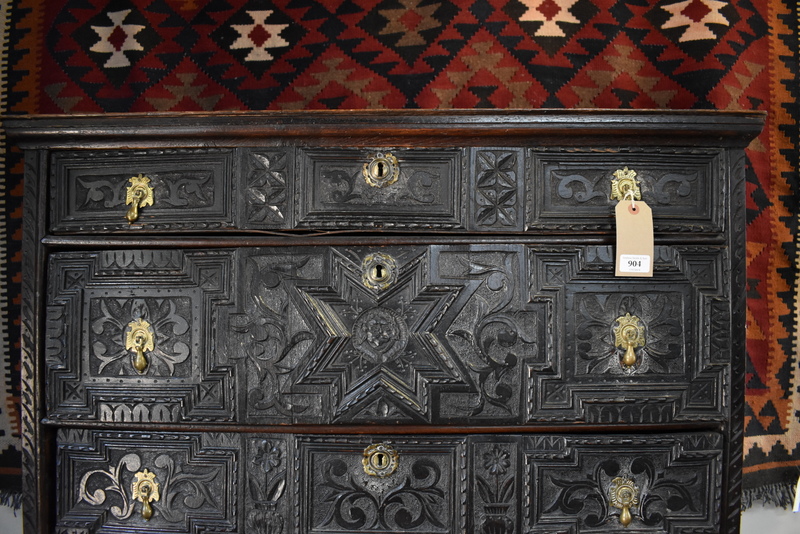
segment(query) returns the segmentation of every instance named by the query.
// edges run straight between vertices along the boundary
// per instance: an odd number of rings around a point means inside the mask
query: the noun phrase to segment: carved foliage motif
[[[714,465],[721,460],[719,435],[677,436],[677,437],[625,444],[610,438],[591,440],[568,438],[560,443],[561,447],[551,451],[531,449],[528,453],[529,472],[534,508],[532,519],[533,532],[550,532],[554,527],[582,529],[622,530],[621,520],[632,520],[631,527],[683,533],[682,526],[690,526],[692,532],[700,525],[715,525],[714,504],[720,500],[720,485]],[[626,512],[618,501],[620,486],[624,486],[630,517],[626,518]]]
[[[480,281],[480,285],[471,300],[465,304],[448,333],[448,338],[458,350],[479,388],[479,392],[467,407],[470,417],[485,415],[517,416],[519,401],[518,393],[522,385],[520,376],[525,360],[535,356],[539,349],[537,338],[539,323],[536,314],[521,309],[519,287],[519,251],[499,251],[468,254],[447,255],[447,260],[440,262],[440,267],[447,275]]]
[[[574,334],[576,339],[575,375],[609,374],[616,375],[625,375],[649,373],[662,374],[672,374],[681,373],[684,367],[683,352],[686,340],[683,334],[682,320],[684,304],[679,293],[593,293],[576,293],[572,298],[576,317]],[[636,363],[631,366],[622,365],[625,349],[615,343],[614,318],[623,316],[627,313],[639,318],[644,331],[644,342],[642,348],[636,348]]]
[[[130,376],[139,375],[133,367],[134,352],[126,348],[125,341],[130,321],[145,320],[151,325],[154,340],[152,349],[147,351],[147,357],[150,363],[145,372],[147,376],[174,376],[176,368],[188,360],[191,352],[191,299],[183,297],[167,298],[95,298],[90,301],[90,330],[91,362],[90,367],[93,375]]]
[[[309,406],[302,396],[293,396],[290,391],[293,369],[300,365],[314,336],[299,313],[290,293],[296,281],[319,278],[322,258],[319,254],[296,255],[254,255],[247,258],[242,272],[244,293],[243,302],[245,313],[230,315],[230,341],[229,358],[244,362],[247,370],[245,381],[249,416],[267,414],[274,417],[292,417],[303,413]]]
[[[214,175],[208,171],[184,172],[162,172],[149,176],[154,193],[157,208],[170,207],[202,208],[214,205]],[[78,210],[84,212],[97,211],[102,213],[125,204],[129,176],[125,174],[120,176],[102,177],[83,176],[76,180],[75,192]]]
[[[287,479],[286,465],[287,461],[286,446],[284,441],[273,437],[257,437],[248,440],[248,461],[247,480],[248,512],[245,520],[247,531],[256,534],[281,534],[284,530],[284,512],[278,508],[286,489]]]
[[[287,163],[288,157],[286,152],[251,152],[247,160],[248,168],[246,191],[246,218],[249,223],[272,226],[282,226],[289,216],[288,167]]]
[[[135,529],[168,528],[177,532],[189,532],[191,523],[211,521],[223,532],[232,532],[231,499],[228,484],[236,484],[235,478],[231,478],[234,458],[230,451],[216,450],[210,457],[192,452],[200,445],[195,441],[198,435],[182,436],[156,436],[160,441],[155,449],[150,441],[154,436],[142,434],[112,435],[88,432],[81,436],[88,444],[67,443],[62,446],[62,461],[75,479],[65,491],[76,491],[76,498],[64,499],[65,509],[60,512],[60,523],[67,524],[84,521],[89,515],[104,523]],[[143,507],[135,482],[144,476],[158,484],[158,499],[153,498],[150,504],[152,515],[148,520],[142,517]],[[68,432],[63,432],[60,439],[70,441],[77,437]],[[87,446],[92,452],[87,456]]]
[[[476,224],[481,227],[490,227],[511,228],[517,226],[521,213],[519,187],[520,187],[519,164],[520,155],[517,151],[486,150],[477,152],[476,159],[475,195],[476,211],[474,216]]]
[[[309,493],[303,506],[308,506],[308,530],[318,532],[427,532],[432,533],[457,531],[453,518],[453,492],[457,474],[452,472],[453,454],[462,446],[456,441],[449,443],[406,442],[399,440],[391,444],[399,453],[397,470],[389,476],[379,477],[366,474],[362,464],[362,449],[370,442],[356,443],[354,448],[350,445],[317,444],[304,446],[309,464],[305,466]]]
[[[515,532],[515,522],[518,497],[516,474],[518,470],[517,453],[518,447],[517,443],[504,443],[498,439],[492,443],[481,443],[474,446],[473,476],[475,481],[473,498],[476,503],[475,523],[477,532],[489,534],[511,534]]]

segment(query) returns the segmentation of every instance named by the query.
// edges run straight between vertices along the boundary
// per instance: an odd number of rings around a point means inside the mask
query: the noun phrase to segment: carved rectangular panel
[[[476,148],[471,151],[470,177],[471,181],[470,193],[471,197],[470,211],[471,221],[471,229],[479,231],[520,231],[524,230],[526,167],[525,150],[518,148]]]
[[[299,149],[298,154],[300,173],[298,185],[298,227],[455,228],[464,228],[464,205],[461,179],[463,154],[460,149],[331,149],[325,150]],[[367,178],[371,167],[379,178]],[[397,159],[387,161],[390,156]]]
[[[528,421],[578,420],[594,423],[663,423],[675,421],[723,420],[728,414],[727,389],[731,358],[730,333],[730,298],[728,294],[726,249],[722,247],[675,247],[657,246],[655,250],[655,276],[651,279],[614,278],[614,254],[611,246],[587,246],[583,247],[530,247],[529,252],[531,277],[530,298],[547,309],[546,332],[547,359],[528,366]],[[718,314],[715,320],[700,320],[713,313]],[[634,360],[625,363],[629,351]]]
[[[715,433],[677,434],[672,435],[638,436],[580,436],[538,435],[524,438],[524,494],[526,533],[568,532],[575,533],[626,532],[684,534],[700,532],[715,533],[719,531],[719,512],[723,483],[723,437]]]
[[[724,247],[657,247],[656,276],[649,280],[613,279],[612,247],[496,245],[395,247],[309,247],[238,250],[236,307],[222,310],[219,331],[225,335],[225,357],[237,370],[241,421],[252,423],[347,423],[472,424],[572,422],[611,423],[655,423],[723,419],[727,412],[726,382],[730,369],[730,304],[724,279]],[[626,364],[626,327],[642,336],[629,348],[634,360]],[[700,322],[699,315],[715,318]]]
[[[93,431],[61,428],[58,433],[58,487],[59,505],[56,529],[57,533],[88,534],[107,532],[128,532],[132,533],[167,532],[178,534],[210,531],[228,533],[253,532],[257,530],[245,530],[239,515],[242,477],[247,473],[238,465],[241,454],[241,436],[229,434],[188,434]]]
[[[90,419],[118,422],[167,422],[209,420],[231,420],[234,416],[233,372],[215,359],[214,319],[216,306],[227,304],[231,290],[231,251],[186,252],[160,249],[109,251],[86,253],[56,253],[50,257],[46,329],[47,397],[49,418]],[[142,366],[137,368],[137,339],[142,339]]]
[[[163,149],[159,150],[79,151],[53,153],[51,160],[51,187],[52,232],[87,232],[161,230],[194,230],[232,228],[234,224],[234,212],[233,199],[237,198],[232,149]],[[153,191],[153,203],[139,210],[138,218],[132,226],[126,218],[130,205],[126,203],[130,179],[141,175],[148,178]]]
[[[465,524],[466,464],[465,438],[419,438],[365,436],[346,439],[339,437],[298,437],[298,462],[302,484],[298,488],[296,498],[300,520],[298,534],[379,533],[416,532],[429,534],[462,532]]]
[[[618,200],[611,200],[612,186],[616,171],[626,169],[634,171],[641,193],[641,199],[653,208],[654,228],[655,232],[717,233],[722,231],[729,193],[723,166],[724,158],[718,150],[675,151],[670,149],[646,152],[634,149],[618,150],[601,150],[595,151],[531,151],[533,178],[528,182],[527,199],[527,230],[613,231],[613,209]]]
[[[467,532],[501,534],[559,532],[589,533],[606,532],[715,532],[722,495],[723,436],[712,432],[613,436],[560,434],[411,436],[389,435],[320,435],[245,433],[186,433],[59,429],[57,439],[59,505],[56,533],[89,534],[112,532],[244,532],[260,534],[419,533],[434,534]]]

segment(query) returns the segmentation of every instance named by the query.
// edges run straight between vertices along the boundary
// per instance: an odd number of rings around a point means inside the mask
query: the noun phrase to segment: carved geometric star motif
[[[405,414],[424,421],[430,419],[430,384],[472,384],[464,369],[444,340],[444,333],[453,319],[452,304],[463,290],[472,291],[461,287],[426,285],[427,261],[422,255],[397,268],[396,280],[386,289],[372,289],[364,285],[361,266],[346,257],[334,257],[333,282],[330,288],[298,288],[300,307],[309,319],[324,333],[311,351],[310,362],[300,375],[297,384],[328,384],[334,419],[353,418],[369,404],[379,399]]]
[[[232,24],[232,28],[238,32],[239,36],[231,45],[231,49],[251,49],[244,61],[269,61],[275,58],[267,49],[289,46],[290,43],[279,35],[289,24],[267,24],[266,19],[272,14],[274,10],[265,10],[263,11],[247,11],[253,22],[252,24]]]
[[[566,35],[558,23],[563,23],[580,24],[581,21],[570,12],[570,9],[578,0],[519,0],[529,9],[520,17],[520,21],[537,22],[543,23],[535,33],[536,36],[545,37],[565,37]]]
[[[126,67],[132,65],[124,52],[131,51],[140,51],[144,50],[135,37],[145,26],[133,24],[123,24],[125,18],[131,13],[131,9],[106,13],[113,24],[109,26],[90,26],[101,39],[89,49],[97,53],[110,53],[111,55],[105,62],[104,67],[110,68]]]
[[[676,28],[688,26],[679,39],[680,42],[703,40],[715,40],[719,37],[709,28],[707,24],[717,24],[729,26],[731,22],[719,11],[728,5],[728,2],[713,0],[686,0],[672,4],[660,6],[671,15],[670,19],[662,25],[662,29]]]

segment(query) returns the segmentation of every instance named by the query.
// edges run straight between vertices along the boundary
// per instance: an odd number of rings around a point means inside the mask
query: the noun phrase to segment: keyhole
[[[379,161],[378,163],[377,161],[377,170],[376,177],[379,178],[383,178],[385,175],[384,167],[384,163]]]
[[[380,469],[382,469],[386,467],[388,463],[387,459],[385,454],[381,453],[377,453],[374,457],[374,464]]]
[[[383,281],[388,275],[388,271],[385,266],[379,264],[375,264],[372,269],[372,276],[373,280],[378,281]]]

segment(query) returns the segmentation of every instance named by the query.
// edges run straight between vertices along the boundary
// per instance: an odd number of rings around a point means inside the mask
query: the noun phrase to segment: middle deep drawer
[[[54,253],[49,264],[46,329],[47,417],[59,420],[101,420],[111,422],[234,422],[252,424],[457,424],[486,425],[566,422],[647,424],[683,421],[719,421],[727,417],[731,353],[730,294],[723,275],[729,262],[725,247],[657,247],[653,279],[614,278],[612,246],[483,245],[263,247],[197,250],[121,250]]]

